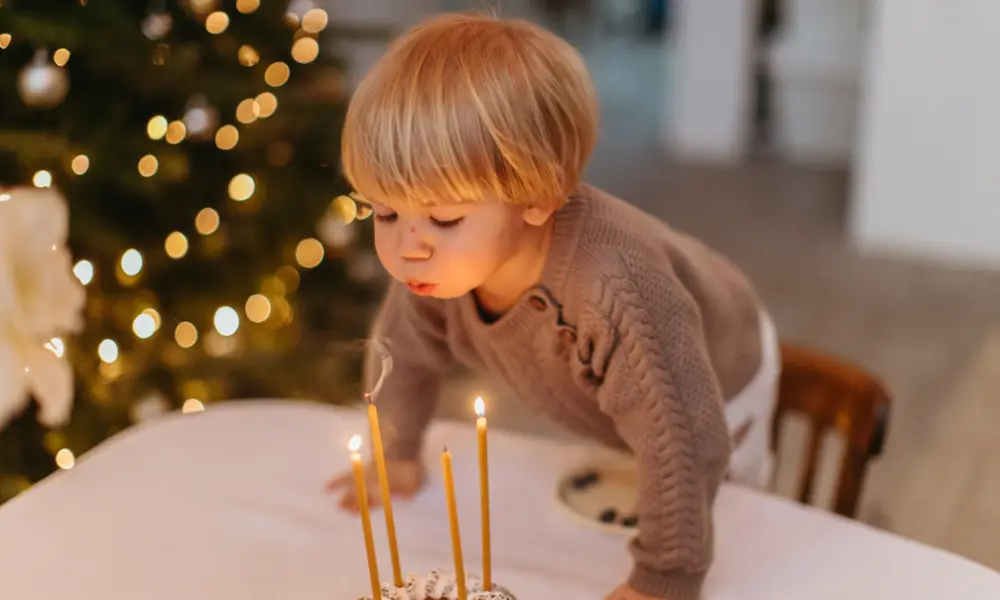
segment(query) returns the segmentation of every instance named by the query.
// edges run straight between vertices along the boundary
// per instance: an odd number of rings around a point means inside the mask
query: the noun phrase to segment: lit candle
[[[361,437],[355,434],[349,442],[350,457],[352,462],[358,501],[360,510],[368,563],[373,600],[381,600],[381,586],[379,577],[369,509],[365,481],[364,469],[359,451],[361,446]]]
[[[446,447],[441,456],[445,493],[448,511],[457,586],[458,600],[467,600],[467,594],[457,509],[457,503],[455,498],[454,481],[452,470],[452,459],[451,454]]]
[[[401,589],[404,585],[400,565],[397,540],[384,451],[377,409],[373,401],[369,398],[368,415],[373,443],[373,448],[386,524],[395,586]]]
[[[485,415],[485,404],[483,398],[479,397],[475,400],[474,407],[477,418],[477,431],[479,455],[481,510],[482,538],[482,558],[483,562],[482,569],[484,589],[488,590],[492,589],[491,570],[491,541],[490,508],[487,439],[487,421]]]

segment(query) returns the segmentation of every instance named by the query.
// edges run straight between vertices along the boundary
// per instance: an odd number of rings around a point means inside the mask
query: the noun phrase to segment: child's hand
[[[426,472],[422,462],[415,460],[387,461],[386,467],[389,483],[390,493],[393,497],[410,498],[420,491],[426,481]],[[360,509],[354,483],[353,470],[332,478],[326,485],[327,491],[342,491],[340,505],[347,510],[356,511]],[[369,505],[379,505],[381,498],[377,472],[374,464],[368,464],[365,470],[367,496]]]
[[[604,600],[659,600],[656,598],[642,594],[636,591],[627,584],[623,584],[611,593],[606,596]]]

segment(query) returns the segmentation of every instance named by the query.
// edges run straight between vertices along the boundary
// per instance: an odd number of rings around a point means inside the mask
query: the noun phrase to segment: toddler
[[[638,534],[629,544],[635,565],[624,583],[607,598],[695,600],[713,557],[713,502],[724,477],[762,487],[770,478],[768,437],[780,360],[773,327],[744,274],[719,254],[626,203],[579,181],[597,138],[598,108],[594,87],[581,57],[562,39],[530,23],[473,15],[444,15],[427,20],[398,39],[359,86],[350,104],[343,135],[343,168],[348,180],[374,211],[375,247],[392,279],[372,336],[388,343],[394,366],[378,394],[393,494],[412,495],[423,485],[422,443],[444,373],[456,363],[507,382],[526,403],[574,431],[633,453],[639,469]],[[380,361],[368,360],[368,389],[379,376]],[[342,503],[353,507],[357,500],[347,490]]]

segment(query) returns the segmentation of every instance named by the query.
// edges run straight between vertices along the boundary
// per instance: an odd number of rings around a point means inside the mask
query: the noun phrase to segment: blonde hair
[[[556,210],[579,185],[581,174],[597,142],[598,110],[595,88],[582,58],[565,40],[529,22],[475,14],[449,14],[428,19],[397,39],[363,80],[351,100],[342,137],[342,168],[349,182],[361,195],[390,206],[446,204],[490,200]]]

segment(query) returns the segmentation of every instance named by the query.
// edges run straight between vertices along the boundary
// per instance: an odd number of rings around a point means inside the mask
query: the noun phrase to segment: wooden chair
[[[813,492],[821,442],[826,431],[834,430],[845,438],[845,452],[839,469],[834,512],[855,519],[868,462],[882,453],[889,417],[891,400],[888,392],[876,376],[857,366],[810,349],[782,343],[782,370],[777,407],[772,429],[771,446],[777,452],[781,420],[787,413],[794,412],[807,418],[810,425],[808,452],[799,485],[798,502],[809,503]]]

